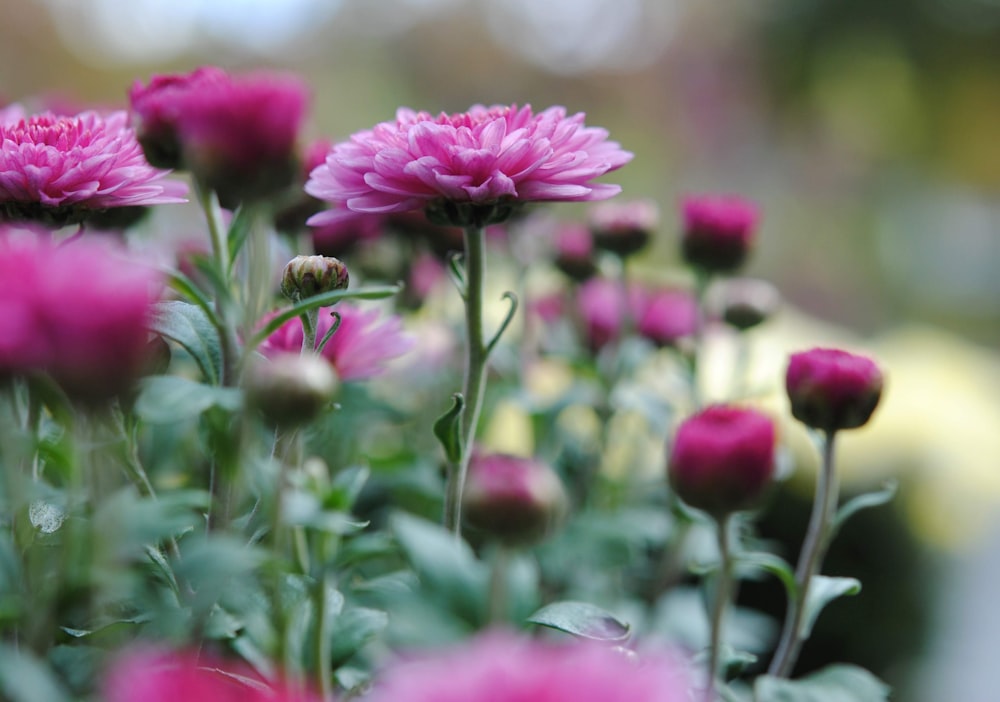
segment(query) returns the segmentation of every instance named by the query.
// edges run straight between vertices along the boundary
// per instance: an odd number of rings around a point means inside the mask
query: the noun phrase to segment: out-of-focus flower
[[[745,331],[761,324],[772,316],[781,305],[781,295],[775,286],[767,281],[753,278],[737,278],[726,280],[722,286],[713,288],[710,294],[712,307],[718,310],[718,313],[726,324],[740,331]]]
[[[233,76],[218,68],[204,67],[185,75],[154,76],[146,87],[136,81],[129,93],[132,110],[137,119],[139,136],[149,158],[190,171],[208,187],[216,191],[225,204],[232,205],[244,200],[263,197],[291,184],[296,172],[295,144],[308,102],[308,91],[304,83],[295,75],[267,72],[253,72]]]
[[[597,272],[597,266],[594,255],[594,242],[590,231],[585,225],[573,223],[566,223],[559,227],[555,234],[555,266],[570,278],[580,281],[590,278]]]
[[[791,355],[786,375],[786,385],[793,416],[808,426],[827,432],[856,428],[866,424],[879,402],[883,386],[883,377],[880,369],[870,358],[831,348],[816,348]]]
[[[329,363],[315,355],[289,352],[251,364],[245,378],[247,398],[250,405],[260,410],[266,421],[275,426],[286,427],[300,426],[316,418],[331,401],[337,388],[337,376]]]
[[[685,702],[691,698],[689,676],[677,658],[660,652],[642,652],[639,661],[619,650],[588,642],[557,645],[518,638],[506,633],[490,632],[463,644],[458,648],[428,657],[403,662],[387,669],[376,681],[370,702],[468,702],[473,699],[494,702]]]
[[[585,126],[582,112],[569,117],[563,107],[553,107],[535,115],[529,106],[476,106],[464,113],[435,115],[400,108],[394,121],[379,123],[373,129],[359,132],[330,150],[325,163],[313,171],[305,190],[323,200],[345,203],[349,209],[362,212],[399,212],[424,208],[436,220],[456,226],[481,226],[507,219],[516,205],[533,201],[589,201],[609,198],[621,191],[617,185],[592,183],[594,179],[627,163],[633,156],[608,139],[606,130]]]
[[[102,684],[103,699],[109,702],[317,702],[318,698],[300,687],[286,683],[271,684],[264,681],[246,666],[240,666],[221,661],[204,654],[199,655],[192,652],[177,652],[147,648],[124,655],[116,660],[106,674]]]
[[[683,339],[693,336],[698,322],[698,303],[689,292],[678,289],[656,289],[650,290],[634,287],[629,289],[629,302],[638,334],[659,347],[675,346]]]
[[[0,373],[48,372],[73,398],[96,403],[125,392],[144,369],[147,356],[148,321],[163,284],[157,272],[130,258],[108,242],[83,239],[60,245],[38,237],[0,230]]]
[[[628,202],[614,202],[602,203],[593,207],[590,212],[589,225],[593,235],[594,242],[598,248],[626,257],[638,252],[644,248],[659,224],[659,211],[655,202],[648,200],[639,200]]]
[[[283,271],[281,283],[281,292],[287,298],[296,301],[323,293],[346,289],[349,284],[349,275],[347,267],[338,258],[323,256],[309,256],[299,255],[287,263]]]
[[[50,112],[27,117],[8,107],[0,116],[0,218],[30,220],[57,226],[85,220],[88,216],[108,209],[183,202],[188,187],[179,181],[162,180],[169,172],[152,168],[145,159],[133,132],[128,126],[128,114],[120,110],[103,117],[96,112],[84,112],[74,116],[58,116]]]
[[[673,441],[668,462],[668,474],[671,486],[685,503],[715,515],[721,515],[754,506],[771,482],[775,465],[775,429],[772,419],[755,410],[735,406],[713,405],[686,419],[680,426]]]
[[[620,283],[604,278],[592,278],[580,286],[577,292],[577,308],[585,339],[591,349],[597,351],[613,341],[617,340],[621,334],[625,321],[629,315],[629,307],[626,292]]]
[[[543,538],[564,514],[567,507],[567,497],[561,482],[553,469],[547,464],[537,459],[505,454],[477,453],[472,456],[463,497],[463,514],[468,524],[507,544],[529,544]]]
[[[313,224],[311,232],[313,247],[317,254],[329,256],[343,257],[352,251],[359,245],[377,240],[383,233],[388,223],[385,215],[353,212],[344,207],[325,210],[319,214],[327,215],[321,224]]]
[[[759,218],[759,210],[755,204],[738,196],[728,195],[700,195],[686,197],[682,203],[683,227],[681,246],[683,257],[690,265],[710,273],[730,273],[743,265],[753,245]]]
[[[386,368],[387,363],[411,350],[415,342],[413,337],[403,331],[401,319],[395,314],[381,320],[378,309],[366,309],[344,302],[334,308],[321,308],[317,324],[317,345],[332,327],[336,314],[340,318],[339,325],[322,350],[322,356],[333,365],[339,378],[344,381],[365,380],[381,374]],[[293,318],[274,331],[260,346],[260,352],[268,357],[301,350],[304,336],[300,318]]]

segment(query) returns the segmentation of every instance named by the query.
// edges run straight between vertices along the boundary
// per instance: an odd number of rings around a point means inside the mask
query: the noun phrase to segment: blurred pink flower
[[[415,343],[413,337],[403,331],[401,319],[396,314],[380,320],[380,312],[376,309],[364,309],[345,302],[333,308],[321,308],[317,326],[317,345],[334,323],[333,312],[340,315],[340,325],[323,349],[322,354],[333,366],[341,380],[347,381],[368,379],[383,373],[388,362],[403,355],[412,349]],[[270,357],[289,352],[299,352],[303,343],[303,332],[301,319],[293,318],[282,325],[262,343],[259,350],[263,355]]]
[[[269,684],[244,665],[236,665],[191,652],[176,652],[147,648],[126,654],[114,662],[103,680],[103,699],[107,702],[318,702],[318,698],[299,687],[285,683]]]
[[[589,642],[554,645],[534,640],[516,638],[513,634],[490,632],[443,653],[401,663],[388,669],[377,680],[368,702],[465,702],[476,701],[503,702],[686,702],[691,699],[687,673],[675,658],[662,653],[650,653],[637,662],[634,654]]]
[[[589,223],[595,243],[599,248],[613,252],[623,256],[629,256],[643,249],[659,225],[659,208],[653,200],[636,200],[624,202],[607,202],[596,205],[590,210]]]
[[[148,320],[163,285],[156,271],[126,257],[122,251],[106,242],[82,239],[59,245],[47,239],[5,229],[0,232],[0,371],[9,373],[46,372],[52,375],[72,397],[99,402],[125,391],[142,371],[147,357]]]
[[[184,202],[187,186],[179,181],[162,180],[169,172],[155,169],[148,164],[132,130],[128,126],[128,116],[123,110],[103,116],[95,112],[84,112],[74,116],[58,116],[49,112],[27,117],[19,116],[17,109],[7,108],[0,116],[0,217],[11,219],[29,219],[59,225],[82,220],[87,214],[111,208]]]
[[[305,189],[309,194],[327,201],[346,203],[347,208],[363,212],[399,212],[436,205],[502,206],[532,201],[589,201],[609,198],[621,191],[617,185],[591,183],[593,179],[622,166],[633,158],[601,128],[585,127],[582,112],[568,117],[563,107],[552,107],[535,115],[529,106],[474,106],[466,113],[433,115],[401,108],[394,121],[383,122],[333,147],[323,164],[313,171]],[[451,211],[451,224],[464,224],[456,219]],[[479,226],[492,220],[480,216]]]
[[[130,92],[132,110],[137,119],[140,139],[150,158],[190,170],[209,187],[217,191],[223,200],[233,204],[243,199],[263,196],[290,184],[295,176],[295,144],[308,102],[308,91],[304,83],[294,75],[259,71],[231,76],[220,68],[202,67],[187,75],[154,76],[147,87],[135,82]]]
[[[681,339],[694,335],[698,322],[698,305],[693,295],[686,291],[678,289],[647,289],[634,287],[629,290],[629,304],[638,334],[660,347],[675,346]]]
[[[592,278],[580,286],[577,292],[577,306],[585,337],[590,348],[596,351],[619,338],[622,332],[625,320],[629,317],[629,308],[626,292],[619,282],[603,278]]]
[[[786,387],[794,417],[809,426],[827,432],[860,427],[867,423],[880,401],[884,383],[882,371],[872,359],[836,348],[814,348],[791,355],[786,374]]]
[[[682,252],[686,261],[693,266],[712,272],[729,273],[741,267],[753,245],[760,214],[756,204],[736,195],[711,195],[687,196],[682,203],[683,226],[682,241]]]

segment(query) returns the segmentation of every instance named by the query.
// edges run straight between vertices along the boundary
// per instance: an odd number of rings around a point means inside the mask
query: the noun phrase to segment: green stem
[[[220,383],[226,386],[235,386],[237,360],[238,338],[229,307],[231,292],[228,288],[229,280],[230,262],[227,231],[222,219],[222,209],[217,196],[211,189],[206,188],[195,180],[195,189],[199,203],[205,213],[211,242],[213,258],[218,272],[226,283],[227,289],[216,291],[215,308],[223,365]]]
[[[732,559],[730,539],[732,512],[717,518],[717,539],[720,561],[715,590],[715,599],[711,619],[708,671],[709,678],[705,698],[706,702],[714,702],[717,688],[724,680],[724,671],[720,669],[720,663],[722,640],[722,629],[724,618],[730,595],[732,576]]]
[[[511,552],[508,547],[502,544],[498,544],[493,559],[489,585],[488,602],[488,621],[494,625],[500,625],[507,621],[507,581]]]
[[[326,621],[329,617],[327,592],[328,586],[328,576],[323,576],[317,579],[314,595],[315,625],[313,642],[315,662],[315,684],[321,700],[332,700],[332,677],[330,667],[331,650],[329,633]],[[322,534],[318,538],[323,539]]]
[[[768,674],[779,677],[787,677],[793,669],[804,641],[802,628],[811,580],[819,571],[825,553],[838,499],[838,487],[834,464],[834,450],[835,432],[824,433],[821,472],[817,482],[812,511],[808,528],[796,570],[796,596],[790,599],[781,637]]]
[[[461,432],[461,448],[458,463],[449,467],[445,504],[445,524],[456,536],[461,536],[461,500],[474,442],[476,428],[483,403],[488,355],[483,336],[483,309],[485,266],[485,237],[483,228],[471,226],[465,229],[465,274],[466,356],[463,392],[466,403]]]
[[[705,337],[705,330],[707,317],[706,302],[706,294],[710,281],[710,274],[703,271],[696,271],[694,289],[696,307],[695,324],[692,337],[692,347],[689,357],[690,384],[692,407],[694,411],[701,409],[704,401],[700,380],[700,368],[704,357]]]

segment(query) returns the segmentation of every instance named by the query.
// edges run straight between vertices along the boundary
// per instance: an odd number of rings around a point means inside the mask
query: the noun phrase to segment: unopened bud
[[[752,202],[736,196],[710,196],[687,197],[682,204],[683,215],[682,254],[686,262],[698,269],[711,273],[731,273],[743,265],[753,245],[759,215],[757,207]]]
[[[299,255],[289,261],[283,272],[281,284],[281,291],[284,296],[295,301],[332,291],[346,289],[349,283],[349,275],[346,265],[338,259],[332,257]]]
[[[742,332],[759,325],[771,317],[781,305],[781,297],[776,287],[767,281],[750,278],[728,280],[719,290],[718,297],[714,303],[720,311],[723,321],[730,326]]]
[[[838,349],[817,348],[791,355],[786,377],[786,387],[794,417],[808,426],[827,432],[860,427],[868,421],[879,402],[883,386],[883,376],[878,366],[869,358]]]
[[[640,200],[629,202],[604,202],[592,208],[590,216],[590,227],[593,233],[595,245],[599,248],[614,253],[623,258],[638,252],[646,246],[659,223],[659,211],[655,203],[647,200]]]
[[[245,382],[245,388],[249,405],[258,409],[270,425],[286,428],[304,425],[319,416],[331,401],[338,387],[336,374],[327,361],[318,356],[287,353],[268,360],[261,359],[250,367]]]

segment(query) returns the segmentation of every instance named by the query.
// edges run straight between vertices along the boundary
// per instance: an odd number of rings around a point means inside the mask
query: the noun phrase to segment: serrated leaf
[[[853,665],[840,664],[829,666],[809,676],[796,680],[790,680],[768,676],[761,676],[756,680],[754,688],[754,702],[886,702],[889,698],[890,688],[867,670]]]
[[[433,425],[433,431],[443,448],[448,461],[453,464],[458,462],[461,456],[461,424],[465,403],[464,397],[459,393],[454,393],[452,397],[452,407],[438,418]]]
[[[217,407],[230,412],[238,411],[242,406],[243,399],[240,389],[203,384],[183,377],[166,375],[149,377],[142,380],[140,393],[134,407],[134,412],[142,419],[153,424],[165,424],[188,420],[213,407]]]
[[[624,641],[630,636],[630,625],[622,622],[609,612],[592,604],[574,601],[561,601],[543,607],[527,618],[528,622],[537,624],[562,631],[582,638],[601,641]]]
[[[0,698],[14,702],[69,702],[69,695],[47,666],[32,655],[8,645],[0,644]]]
[[[832,541],[836,534],[843,526],[847,520],[860,511],[886,504],[893,499],[898,489],[898,482],[894,480],[886,481],[881,490],[858,495],[849,500],[839,508],[833,520],[830,531],[827,537],[827,542]]]
[[[802,638],[808,638],[819,614],[829,603],[842,596],[855,595],[861,591],[861,582],[854,578],[816,575],[811,580],[809,584],[800,631]]]
[[[167,301],[155,304],[150,324],[150,329],[161,336],[178,344],[188,352],[198,365],[206,380],[211,383],[217,383],[221,374],[222,356],[218,333],[211,321],[202,309],[196,305],[180,301]]]

